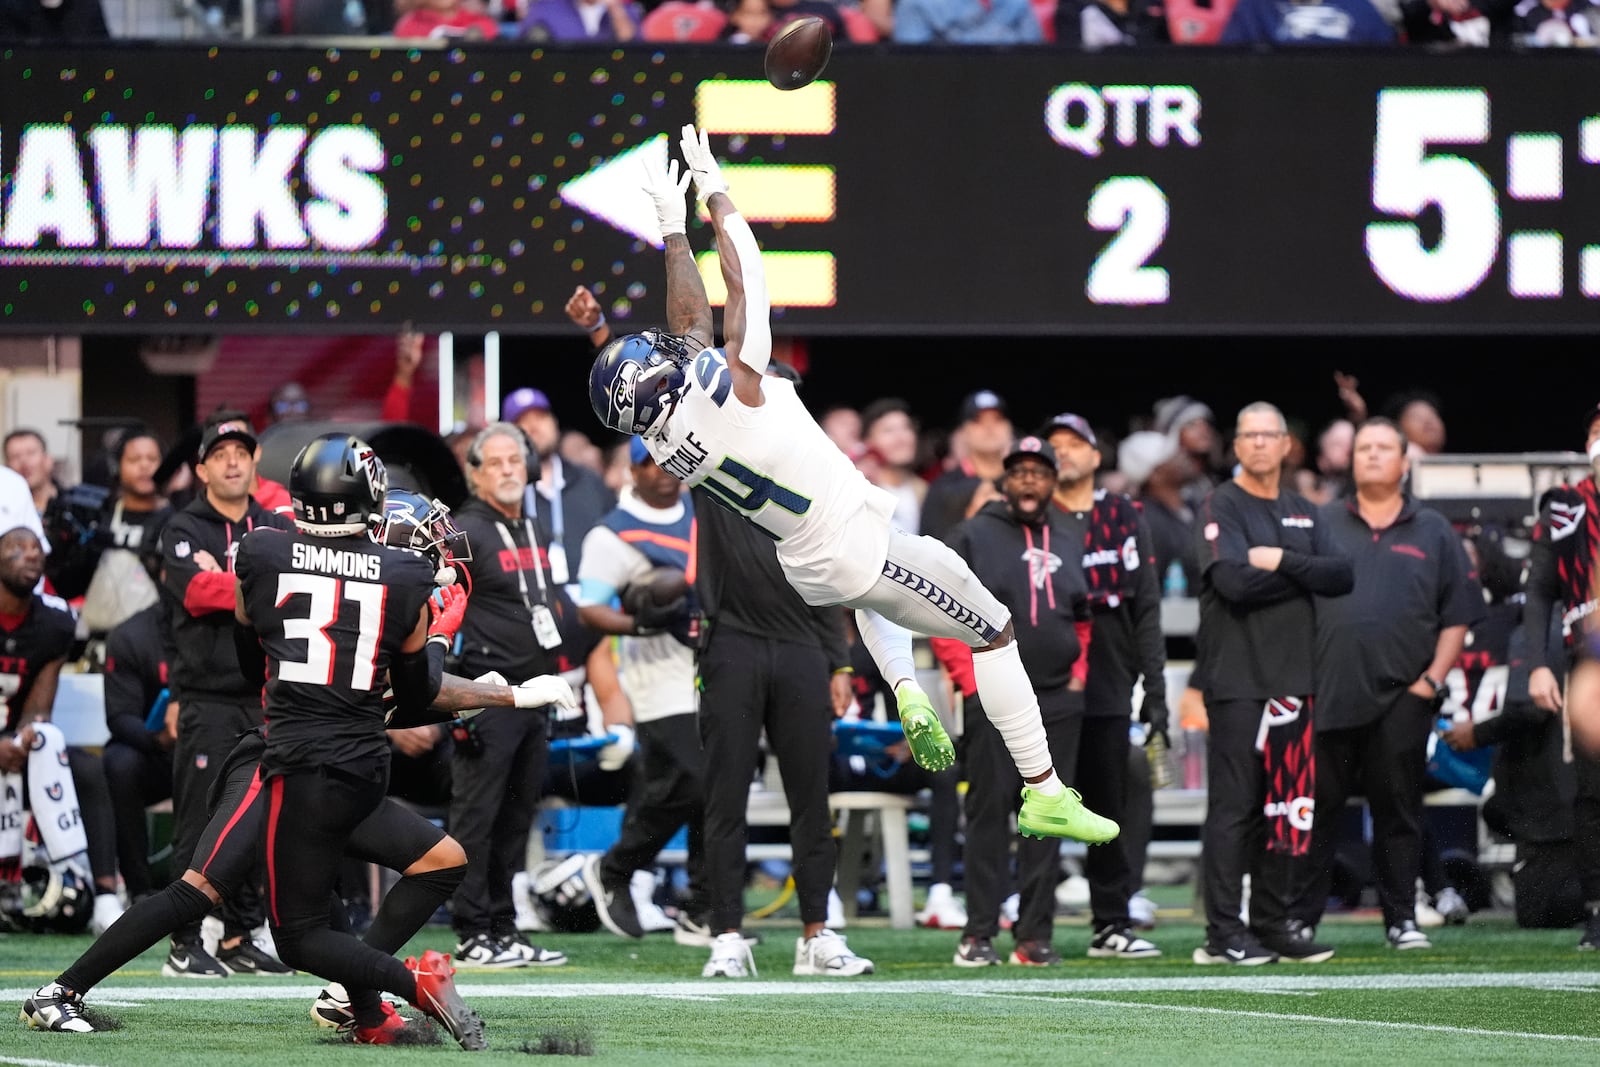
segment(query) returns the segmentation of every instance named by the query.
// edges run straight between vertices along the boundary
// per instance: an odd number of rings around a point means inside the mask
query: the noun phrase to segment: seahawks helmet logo
[[[617,425],[631,425],[635,385],[641,373],[641,366],[635,362],[624,362],[618,369],[618,376],[612,390],[611,403],[617,418]]]

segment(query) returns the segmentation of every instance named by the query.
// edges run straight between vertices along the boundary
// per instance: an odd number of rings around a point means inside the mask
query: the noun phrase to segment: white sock
[[[975,680],[985,713],[1002,737],[1022,777],[1028,780],[1054,770],[1036,695],[1021,661],[1019,648],[1014,640],[1003,646],[973,654]],[[1061,783],[1052,772],[1049,778],[1029,787],[1048,794],[1060,789]]]
[[[897,691],[902,682],[908,682],[915,686],[915,669],[912,648],[913,635],[909,630],[870,610],[858,608],[855,613],[857,626],[863,642],[881,674]]]

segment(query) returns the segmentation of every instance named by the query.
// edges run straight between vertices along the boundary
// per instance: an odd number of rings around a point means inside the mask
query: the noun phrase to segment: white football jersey
[[[700,486],[776,540],[778,558],[791,584],[809,605],[844,604],[865,593],[881,574],[887,551],[895,497],[870,483],[815,422],[788,380],[762,376],[763,405],[749,408],[735,397],[725,352],[708,347],[691,363],[683,396],[659,435],[644,441],[660,467],[691,486]]]

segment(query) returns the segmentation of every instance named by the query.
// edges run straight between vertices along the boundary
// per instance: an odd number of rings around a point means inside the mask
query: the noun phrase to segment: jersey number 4
[[[309,596],[309,607],[304,617],[284,618],[283,625],[285,639],[307,642],[307,658],[303,661],[284,661],[279,663],[278,680],[328,686],[334,685],[334,663],[338,648],[326,632],[340,614],[343,601],[348,600],[358,605],[357,634],[350,684],[357,691],[371,691],[376,677],[376,659],[383,629],[386,588],[380,584],[358,581],[347,581],[323,575],[284,573],[279,576],[276,603],[281,608],[293,595]]]

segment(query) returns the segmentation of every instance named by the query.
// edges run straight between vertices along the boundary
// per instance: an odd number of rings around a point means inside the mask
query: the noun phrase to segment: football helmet
[[[588,933],[598,931],[601,925],[597,909],[582,874],[585,858],[584,854],[575,854],[559,861],[544,860],[529,871],[529,886],[534,906],[540,917],[552,931],[571,933]]]
[[[381,510],[387,487],[387,469],[369,444],[349,434],[329,433],[315,438],[302,449],[293,462],[288,480],[295,524],[302,532],[316,536],[333,537],[365,532],[375,513]]]
[[[686,383],[686,369],[694,357],[686,338],[654,329],[613,339],[597,355],[591,371],[589,386],[591,405],[603,424],[622,433],[648,437],[656,435],[676,404]]]
[[[46,932],[78,933],[86,929],[92,915],[94,894],[92,883],[85,875],[69,864],[51,864],[41,854],[22,867],[21,879],[0,896],[0,930],[41,933]]]
[[[382,510],[372,515],[370,532],[374,542],[392,547],[409,549],[423,555],[435,568],[437,585],[451,585],[456,579],[456,572],[451,563],[471,561],[465,545],[465,535],[453,521],[449,508],[440,501],[413,490],[390,488],[385,495]]]

